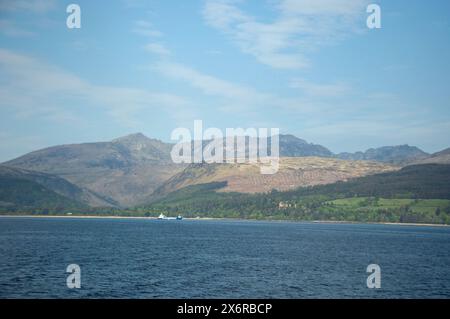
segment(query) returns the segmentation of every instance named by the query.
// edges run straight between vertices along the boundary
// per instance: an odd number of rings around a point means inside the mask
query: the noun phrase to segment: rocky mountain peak
[[[304,144],[308,144],[307,141],[304,140],[293,135],[289,134],[285,135],[279,135],[280,141],[282,141],[286,143],[295,143]]]
[[[150,141],[151,139],[146,136],[142,133],[133,133],[135,134],[131,134],[121,137],[117,138],[111,141],[113,143],[120,143],[125,144],[130,143],[128,144],[140,143],[144,143]]]

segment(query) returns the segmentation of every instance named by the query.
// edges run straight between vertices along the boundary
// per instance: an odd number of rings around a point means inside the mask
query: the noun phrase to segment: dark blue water
[[[175,221],[90,219],[0,218],[0,297],[9,298],[269,298],[450,298],[450,228],[376,225],[357,225],[230,221]],[[65,267],[74,263],[81,266],[81,289],[67,289]],[[366,267],[374,263],[380,265],[382,288],[375,290],[368,289]]]

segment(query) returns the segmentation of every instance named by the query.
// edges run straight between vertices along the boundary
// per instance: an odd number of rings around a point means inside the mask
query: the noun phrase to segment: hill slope
[[[363,161],[348,161],[329,158],[309,157],[297,157],[295,158],[281,158],[280,163],[280,168],[277,174],[271,175],[262,175],[258,164],[195,164],[191,165],[181,172],[172,177],[155,191],[154,196],[160,197],[187,186],[201,184],[216,182],[226,182],[226,186],[221,190],[225,192],[256,193],[261,193],[270,191],[274,189],[281,191],[291,190],[300,187],[334,183],[338,181],[344,181],[353,178],[372,174],[396,170],[399,168],[386,164]]]
[[[96,207],[109,207],[116,206],[116,204],[113,200],[99,196],[91,191],[77,186],[60,177],[44,173],[32,171],[9,167],[0,164],[0,178],[3,180],[20,180],[33,182],[43,187],[64,197],[87,206]]]
[[[450,148],[449,148],[442,151],[435,153],[428,157],[424,159],[414,162],[414,164],[450,164]]]
[[[413,198],[436,199],[450,199],[450,165],[427,164],[425,165],[414,165],[405,167],[398,171],[391,172],[362,177],[343,183],[338,183],[297,190],[293,192],[286,192],[286,196],[324,195],[335,197],[361,197],[374,196],[390,198]]]
[[[404,168],[399,171],[390,172],[357,178],[349,181],[303,188],[285,192],[274,192],[259,194],[228,193],[219,191],[227,186],[226,182],[192,185],[178,190],[148,206],[146,210],[157,214],[161,212],[168,214],[182,214],[188,217],[202,216],[209,217],[230,217],[268,219],[326,220],[343,221],[434,223],[450,223],[450,165],[418,165]]]
[[[85,193],[80,189],[66,181],[59,178],[37,173],[30,174],[25,172],[0,166],[0,211],[7,212],[12,212],[22,209],[26,210],[33,209],[39,209],[80,208],[87,207],[88,205],[63,195],[63,193],[78,194],[75,197],[85,198]],[[44,186],[44,184],[54,187],[59,188],[58,192]]]

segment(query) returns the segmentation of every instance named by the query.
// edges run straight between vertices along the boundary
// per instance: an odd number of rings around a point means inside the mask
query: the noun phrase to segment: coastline
[[[431,224],[409,223],[383,222],[366,222],[344,221],[320,221],[322,220],[314,221],[290,220],[273,220],[267,219],[267,220],[227,218],[199,217],[191,218],[184,217],[183,220],[196,221],[239,221],[274,222],[308,223],[315,224],[349,224],[372,225],[410,226],[417,227],[450,227],[450,225],[442,224]],[[0,215],[0,218],[32,218],[55,219],[108,219],[117,220],[121,219],[136,220],[160,220],[156,217],[132,216],[111,216],[83,215]]]
[[[160,220],[156,217],[132,216],[117,216],[109,215],[111,216],[91,215],[0,215],[0,218],[47,218],[51,219],[51,218],[74,219],[125,219],[146,220]],[[226,220],[226,218],[183,218],[183,220]]]

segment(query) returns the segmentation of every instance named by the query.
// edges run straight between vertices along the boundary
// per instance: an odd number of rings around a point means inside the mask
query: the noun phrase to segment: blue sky
[[[371,147],[406,144],[415,145],[431,153],[450,146],[450,18],[450,2],[445,0],[421,1],[392,0],[378,1],[382,11],[382,29],[371,30],[366,27],[366,8],[370,0],[167,0],[163,1],[125,0],[112,1],[0,0],[0,162],[34,150],[53,145],[108,140],[135,132],[170,142],[170,133],[177,127],[193,128],[193,120],[202,119],[205,127],[278,127],[283,134],[290,134],[324,145],[335,152],[364,150]],[[81,29],[68,29],[66,8],[72,2],[81,6]]]

